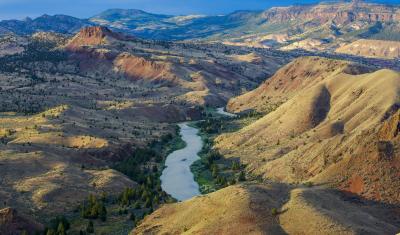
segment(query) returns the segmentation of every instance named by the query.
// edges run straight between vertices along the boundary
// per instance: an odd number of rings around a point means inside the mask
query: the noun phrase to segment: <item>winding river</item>
[[[201,138],[198,134],[199,130],[188,125],[188,123],[179,123],[180,133],[184,142],[186,142],[186,147],[175,151],[168,155],[165,164],[166,167],[163,171],[161,177],[161,186],[163,190],[179,201],[187,200],[195,196],[200,195],[199,187],[198,183],[194,180],[194,176],[190,169],[191,165],[200,158],[198,154],[201,150],[203,146],[203,142]],[[224,111],[224,108],[218,108],[217,113],[225,116],[236,117],[236,115]]]
[[[187,122],[179,124],[181,137],[186,143],[186,147],[182,149],[172,152],[167,158],[165,164],[166,167],[163,171],[161,177],[161,185],[163,190],[179,201],[183,201],[191,198],[195,196],[200,195],[199,186],[195,180],[193,174],[190,169],[190,166],[197,160],[201,158],[198,155],[203,145],[202,139],[198,134],[198,129],[189,126]]]

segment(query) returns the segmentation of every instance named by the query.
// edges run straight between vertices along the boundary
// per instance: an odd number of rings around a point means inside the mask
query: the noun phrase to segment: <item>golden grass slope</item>
[[[314,85],[328,77],[341,72],[356,74],[369,69],[363,68],[350,62],[344,61],[333,60],[317,57],[301,57],[303,58],[296,59],[287,65],[278,70],[275,74],[256,89],[237,97],[231,99],[226,108],[231,112],[240,112],[248,110],[255,110],[259,112],[266,112],[277,105],[286,101],[297,93],[304,89]]]
[[[283,182],[296,183],[311,180],[321,183],[327,183],[348,191],[373,199],[386,201],[392,203],[400,203],[400,197],[396,191],[400,185],[397,174],[400,160],[397,150],[399,143],[398,139],[391,137],[384,140],[379,136],[379,129],[396,116],[396,112],[399,106],[400,82],[400,73],[388,70],[382,70],[371,73],[355,75],[348,74],[343,70],[333,69],[330,74],[326,72],[318,77],[298,77],[300,89],[278,108],[251,124],[234,133],[226,134],[217,138],[216,147],[227,156],[238,157],[244,162],[249,164],[249,170],[257,175]],[[292,89],[287,92],[282,92],[282,97],[286,98],[290,92],[297,89]],[[392,132],[398,133],[397,125],[392,124]],[[272,89],[267,85],[263,84],[265,92]],[[310,58],[305,58],[305,64],[309,63]],[[292,72],[285,76],[292,77]],[[286,87],[284,82],[281,87]],[[289,81],[288,85],[294,84]]]
[[[179,203],[166,205],[144,219],[143,223],[131,234],[239,234],[261,234],[268,231],[271,234],[284,234],[277,221],[270,213],[271,209],[279,206],[282,200],[276,200],[270,195],[282,194],[279,188],[270,189],[269,193],[265,192],[268,187],[258,186],[232,186],[207,195],[194,198],[188,201]]]
[[[294,188],[278,184],[269,184],[265,185],[250,183],[239,185],[231,186],[210,194],[194,198],[184,202],[166,205],[149,215],[144,220],[131,234],[240,234],[392,234],[398,231],[399,225],[389,221],[390,213],[384,214],[385,210],[379,205],[365,206],[352,202],[343,200],[344,196],[336,192],[316,187],[307,188],[303,187]]]

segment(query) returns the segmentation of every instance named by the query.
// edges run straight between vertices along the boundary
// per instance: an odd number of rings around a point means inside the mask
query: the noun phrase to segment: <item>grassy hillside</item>
[[[248,170],[265,178],[291,183],[305,182],[310,180],[320,183],[325,183],[373,199],[396,203],[400,200],[395,192],[398,182],[394,173],[371,169],[396,169],[398,160],[396,149],[398,142],[395,136],[383,141],[379,136],[379,130],[397,115],[400,74],[389,70],[382,70],[370,73],[359,73],[364,70],[351,70],[345,62],[314,58],[300,58],[280,71],[260,88],[239,98],[244,101],[248,97],[257,97],[255,107],[264,107],[268,99],[257,99],[265,90],[265,96],[270,95],[271,99],[282,99],[281,105],[258,120],[236,132],[222,135],[216,139],[216,146],[224,155],[233,157],[240,156],[241,161],[249,165]],[[297,73],[284,73],[290,69],[300,71],[313,60],[313,69],[304,71],[306,76],[292,76]],[[330,71],[323,66],[333,66]],[[322,65],[324,69],[318,69]],[[276,93],[267,92],[272,90]]]
[[[131,234],[160,234],[164,233],[181,234],[306,234],[320,233],[329,234],[392,233],[398,231],[398,224],[391,224],[390,214],[384,214],[380,205],[364,206],[354,202],[345,200],[345,196],[331,190],[322,189],[317,187],[297,187],[274,184],[259,185],[259,184],[248,183],[228,187],[213,193],[183,202],[164,206],[147,217]]]

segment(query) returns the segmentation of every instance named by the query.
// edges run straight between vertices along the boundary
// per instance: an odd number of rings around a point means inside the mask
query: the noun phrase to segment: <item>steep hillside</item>
[[[181,203],[166,205],[147,217],[131,234],[317,234],[321,233],[326,234],[387,234],[396,233],[400,226],[390,219],[395,214],[379,205],[364,205],[346,200],[345,196],[336,192],[319,188],[308,188],[302,187],[296,188],[279,185],[267,185],[246,184],[235,186],[231,186],[210,194],[192,199]]]
[[[349,65],[345,62],[314,58],[300,59],[294,62],[288,68],[298,69],[299,73],[313,61],[313,68],[306,73],[293,79],[293,72],[284,74],[285,68],[276,73],[282,75],[278,86],[274,78],[249,94],[250,98],[244,96],[237,100],[258,100],[262,104],[252,103],[253,107],[265,107],[266,97],[270,96],[282,104],[255,122],[234,133],[222,135],[216,141],[216,147],[227,156],[238,157],[249,165],[248,170],[254,174],[270,179],[292,183],[311,181],[330,185],[371,199],[398,204],[400,199],[396,192],[400,182],[396,179],[399,166],[397,150],[399,143],[395,134],[391,134],[384,140],[380,137],[379,130],[386,126],[392,126],[390,133],[397,133],[397,129],[392,122],[396,122],[400,91],[399,74],[389,70],[382,70],[370,73],[349,72]],[[322,63],[332,69],[325,68],[319,72],[317,65]],[[235,107],[235,99],[230,106]]]
[[[267,112],[291,98],[298,93],[306,89],[331,76],[342,72],[352,74],[356,74],[369,71],[369,69],[347,61],[341,61],[315,57],[303,57],[293,61],[276,72],[272,77],[268,79],[256,89],[237,97],[230,99],[227,105],[227,109],[231,112],[240,112],[253,110],[259,112]]]
[[[389,59],[396,59],[400,58],[400,42],[395,41],[369,40],[361,39],[356,41],[340,47],[336,49],[336,52],[339,53],[354,55],[367,57],[371,57]]]

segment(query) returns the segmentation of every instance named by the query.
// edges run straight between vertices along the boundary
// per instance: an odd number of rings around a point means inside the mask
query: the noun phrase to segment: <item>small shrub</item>
[[[313,182],[310,182],[310,181],[303,184],[307,187],[312,187],[313,186]]]
[[[273,216],[277,216],[279,213],[277,208],[273,208],[271,209],[271,213]]]

